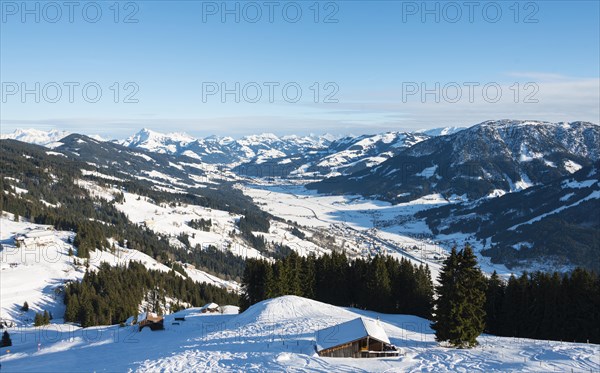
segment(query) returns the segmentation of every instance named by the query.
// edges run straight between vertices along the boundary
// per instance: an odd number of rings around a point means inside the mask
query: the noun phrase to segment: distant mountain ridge
[[[416,144],[377,166],[365,169],[351,175],[335,177],[311,184],[307,187],[326,193],[355,193],[374,196],[395,202],[409,201],[431,193],[440,193],[448,197],[454,195],[475,199],[494,194],[510,192],[525,189],[535,184],[551,181],[572,173],[598,160],[600,153],[600,126],[586,122],[556,123],[531,121],[501,120],[497,121],[487,121],[450,135],[434,137]]]
[[[430,137],[421,133],[387,132],[381,134],[371,135],[349,136],[333,141],[325,148],[315,148],[311,151],[288,154],[281,154],[268,160],[254,159],[241,165],[236,168],[237,173],[246,176],[273,177],[319,178],[350,174],[379,164],[391,158],[402,150]]]
[[[163,134],[147,129],[143,129],[125,140],[115,141],[121,145],[131,148],[140,148],[148,151],[176,155],[183,155],[212,164],[237,164],[254,160],[258,162],[277,157],[282,155],[306,151],[309,149],[326,147],[330,143],[329,136],[285,136],[281,137],[268,133],[246,136],[236,140],[231,137],[224,137],[212,136],[198,139],[186,134],[179,133]]]
[[[13,133],[0,135],[0,139],[9,139],[16,140],[37,145],[52,147],[52,145],[71,133],[67,131],[54,130],[56,129],[46,131],[33,129],[16,129]]]

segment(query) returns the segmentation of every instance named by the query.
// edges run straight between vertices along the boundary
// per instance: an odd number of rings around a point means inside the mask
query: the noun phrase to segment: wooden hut
[[[152,331],[159,330],[164,330],[164,320],[163,316],[160,316],[154,313],[148,312],[144,312],[138,316],[137,320],[139,327],[140,332],[144,327],[149,327]]]
[[[326,357],[341,357],[362,358],[381,357],[398,356],[399,352],[397,348],[391,344],[379,321],[360,317],[359,318],[327,328],[318,331],[316,335],[316,349],[319,356]]]

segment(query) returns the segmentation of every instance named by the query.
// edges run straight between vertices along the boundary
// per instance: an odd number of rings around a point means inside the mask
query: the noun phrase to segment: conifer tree
[[[4,331],[1,342],[1,347],[7,347],[12,346],[12,341],[8,332],[9,331]]]
[[[477,346],[476,338],[482,333],[485,325],[485,278],[477,265],[477,261],[469,245],[457,253],[454,247],[445,262],[439,280],[440,285],[436,287],[438,298],[435,303],[436,307],[432,327],[436,332],[436,340],[448,342],[452,345],[460,348]]]
[[[435,330],[436,340],[440,342],[444,341],[448,341],[453,338],[458,333],[457,329],[456,310],[458,294],[458,254],[454,246],[449,255],[445,260],[441,271],[438,278],[439,284],[435,288],[438,297],[434,303],[433,324],[430,326]]]
[[[460,322],[463,327],[458,338],[450,341],[452,344],[463,347],[472,347],[478,344],[476,339],[483,331],[485,327],[485,295],[486,281],[484,276],[477,264],[477,260],[470,246],[466,245],[464,249],[459,253],[459,300],[461,304],[459,311]]]
[[[487,281],[486,298],[486,304],[485,308],[486,314],[486,326],[485,331],[489,333],[496,333],[500,329],[501,311],[504,295],[504,284],[495,270]]]

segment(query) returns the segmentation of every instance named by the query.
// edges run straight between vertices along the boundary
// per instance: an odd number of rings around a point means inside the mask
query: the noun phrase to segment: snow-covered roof
[[[390,344],[389,339],[379,321],[367,318],[360,317],[355,319],[317,331],[316,336],[317,350],[320,351],[343,344],[352,342],[368,336],[385,343]]]
[[[215,303],[209,303],[200,308],[203,309],[215,309],[219,308],[219,305]]]
[[[155,313],[151,312],[143,312],[139,314],[137,318],[138,322],[144,320],[148,318],[149,319],[156,318],[159,316]]]
[[[30,238],[35,238],[49,236],[55,235],[54,234],[51,230],[41,229],[34,229],[24,234],[25,237]]]

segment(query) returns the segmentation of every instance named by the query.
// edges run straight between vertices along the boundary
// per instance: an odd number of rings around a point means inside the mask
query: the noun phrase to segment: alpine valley
[[[237,138],[212,136],[199,139],[184,133],[161,133],[145,128],[125,139],[106,140],[97,136],[61,131],[18,130],[0,138],[0,276],[0,325],[11,333],[12,347],[0,356],[1,371],[325,371],[599,371],[599,294],[590,295],[591,306],[575,307],[576,294],[597,291],[600,266],[600,125],[587,122],[554,123],[528,120],[492,120],[466,127],[442,127],[431,130],[340,136],[259,134]],[[488,326],[475,349],[445,348],[436,344],[428,312],[443,269],[453,250],[470,246],[488,281],[502,283],[503,300],[492,303],[488,288]],[[319,356],[315,351],[315,332],[361,317],[375,320],[401,356],[372,359],[343,359]],[[528,308],[528,295],[542,303],[554,294],[550,286],[562,289],[561,310],[541,315],[535,307]],[[515,326],[506,310],[521,310],[532,318]],[[160,316],[164,332],[152,331],[141,324],[154,322],[149,312]],[[357,290],[343,298],[343,287]]]

